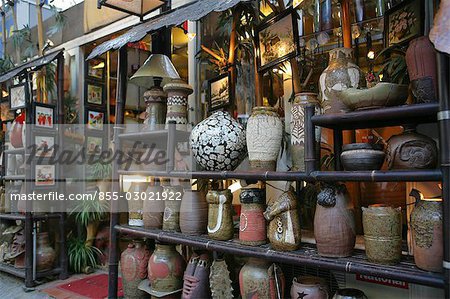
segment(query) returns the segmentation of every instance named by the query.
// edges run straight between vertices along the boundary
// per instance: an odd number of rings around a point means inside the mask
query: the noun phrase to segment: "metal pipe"
[[[338,182],[339,181],[378,182],[396,182],[413,181],[417,182],[422,181],[440,181],[442,178],[442,172],[438,169],[433,170],[395,171],[319,171],[311,173],[311,175],[315,180],[320,181]]]

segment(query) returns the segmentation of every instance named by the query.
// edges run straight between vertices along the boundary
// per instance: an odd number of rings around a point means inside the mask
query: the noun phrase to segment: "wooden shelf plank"
[[[19,269],[14,267],[14,266],[4,263],[0,263],[0,271],[3,272],[13,275],[20,278],[25,278],[25,269]]]
[[[320,171],[311,173],[315,180],[320,181],[344,181],[367,182],[391,182],[404,181],[408,182],[437,181],[442,181],[442,173],[440,169],[433,170],[419,170],[389,171]]]

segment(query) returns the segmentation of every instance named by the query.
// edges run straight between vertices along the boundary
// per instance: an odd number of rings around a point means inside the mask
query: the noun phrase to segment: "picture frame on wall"
[[[225,73],[209,80],[208,81],[208,101],[209,111],[213,111],[222,108],[227,107],[231,102],[231,94],[232,96],[230,85],[231,78],[229,73]]]
[[[36,128],[43,129],[54,129],[55,125],[55,106],[47,104],[39,103],[33,103],[34,109],[33,108],[34,113],[34,123]]]
[[[299,37],[298,32],[297,17],[293,9],[287,9],[282,13],[266,21],[256,28],[256,41],[258,56],[258,71],[263,72],[271,68],[280,63],[290,59],[297,55],[299,48]]]
[[[87,108],[85,111],[86,111],[85,117],[85,121],[87,125],[87,129],[90,130],[99,131],[103,131],[105,123],[106,123],[106,115],[105,111],[96,109]]]
[[[45,164],[38,164],[36,165],[35,166],[35,173],[34,171],[35,185],[37,187],[43,187],[54,186],[55,184],[56,173],[56,169],[55,165]]]
[[[385,16],[385,30],[387,31],[385,35],[385,46],[390,47],[396,45],[403,45],[415,38],[424,34],[424,5],[422,0],[406,0],[386,11]]]
[[[86,63],[86,77],[90,79],[96,80],[103,81],[105,80],[106,68],[106,60],[102,58],[95,58],[88,60]]]
[[[9,92],[9,98],[10,108],[11,110],[15,110],[23,108],[27,108],[26,107],[27,100],[29,96],[28,84],[26,82],[24,83],[19,84],[11,86],[10,85]]]
[[[9,101],[3,101],[5,102],[0,102],[0,118],[2,122],[10,121],[14,120],[15,116],[15,115],[14,111],[10,109],[10,105]]]
[[[99,106],[103,106],[105,102],[105,96],[106,94],[104,85],[100,83],[87,81],[85,85],[85,94],[86,104],[89,105]]]
[[[102,136],[87,136],[86,141],[86,150],[88,154],[100,154],[103,150],[103,148],[104,140]]]
[[[54,155],[55,137],[56,136],[52,135],[36,134],[35,137],[35,141],[34,145],[36,146],[35,156],[38,157],[50,158]]]

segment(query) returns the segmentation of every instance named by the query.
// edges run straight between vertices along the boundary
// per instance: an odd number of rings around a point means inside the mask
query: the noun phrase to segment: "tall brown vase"
[[[180,229],[183,234],[192,235],[200,235],[206,233],[207,224],[208,222],[208,205],[206,201],[206,195],[203,191],[185,190],[181,204],[180,213]]]
[[[46,232],[38,234],[37,241],[37,246],[36,257],[37,261],[36,265],[37,271],[44,271],[52,269],[53,265],[56,255],[55,251],[49,244],[49,239],[48,234],[49,233]]]
[[[145,228],[156,229],[160,229],[162,228],[164,208],[164,201],[160,199],[162,199],[163,188],[160,186],[155,186],[149,185],[146,191],[147,197],[143,204],[143,222]]]
[[[138,285],[147,278],[147,269],[148,261],[150,257],[150,252],[146,249],[144,244],[142,240],[133,240],[133,242],[129,244],[127,249],[121,253],[120,266],[122,274],[122,279],[124,295],[125,298],[131,298],[135,299],[142,298],[146,298],[149,296],[143,291],[138,289]]]

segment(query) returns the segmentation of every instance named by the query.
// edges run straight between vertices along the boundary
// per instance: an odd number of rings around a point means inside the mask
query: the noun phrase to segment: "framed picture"
[[[28,83],[20,83],[22,84],[15,85],[10,87],[9,92],[10,106],[11,110],[14,110],[26,107],[27,99],[29,95],[27,84]]]
[[[230,77],[229,72],[225,74],[221,75],[212,79],[208,81],[208,90],[209,94],[208,98],[209,104],[209,110],[212,111],[226,106],[231,103],[231,93],[230,86],[229,81],[230,83]]]
[[[395,6],[386,12],[385,21],[385,30],[387,30],[386,37],[386,48],[397,44],[400,45],[406,43],[416,37],[423,35],[424,26],[423,25],[424,14],[423,1],[421,0],[406,0]]]
[[[86,103],[92,105],[102,105],[104,104],[105,94],[105,89],[103,84],[91,82],[87,82],[87,84],[85,84],[85,95]]]
[[[37,129],[38,128],[49,129],[53,129],[54,127],[55,115],[55,111],[54,106],[46,104],[40,103],[34,103],[34,123]]]
[[[56,177],[55,169],[55,165],[35,165],[35,185],[38,186],[54,186],[55,184],[55,175]]]
[[[6,102],[0,102],[0,118],[2,122],[13,120],[14,120],[15,116],[15,112],[10,109],[10,104],[7,100]]]
[[[282,13],[267,21],[262,24],[257,28],[256,37],[256,43],[259,51],[258,60],[258,67],[260,72],[271,68],[280,63],[296,56],[298,49],[298,33],[297,18],[292,9],[287,9]]]
[[[53,156],[54,154],[55,137],[51,136],[35,135],[35,141],[36,151],[35,155],[38,157],[42,157],[49,158]]]
[[[106,118],[105,117],[105,112],[91,109],[86,109],[86,118],[87,128],[90,130],[94,130],[101,131],[103,130]]]
[[[104,81],[105,77],[106,69],[106,63],[105,59],[99,58],[94,58],[92,59],[91,59],[86,62],[87,66],[87,78]]]
[[[94,136],[88,136],[86,140],[86,150],[88,154],[100,154],[103,150],[103,139],[102,137]]]

